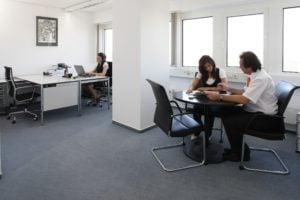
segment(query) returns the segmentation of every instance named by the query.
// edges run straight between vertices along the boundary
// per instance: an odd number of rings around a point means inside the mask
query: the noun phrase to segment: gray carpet
[[[111,112],[104,108],[84,108],[82,117],[76,117],[76,109],[67,109],[45,113],[45,126],[40,126],[39,122],[35,122],[28,118],[19,119],[16,125],[9,123],[4,117],[0,117],[0,123],[2,138],[2,163],[4,175],[0,183],[0,200],[95,200],[110,199],[114,200],[125,199],[131,200],[150,199],[156,200],[211,199],[229,200],[238,199],[270,199],[274,200],[289,199],[299,199],[300,193],[299,189],[300,179],[300,154],[295,154],[295,135],[289,134],[284,142],[277,142],[271,143],[253,139],[250,144],[256,143],[275,148],[291,170],[291,174],[287,176],[272,175],[238,170],[238,163],[226,162],[219,164],[213,164],[202,167],[174,173],[163,172],[149,150],[154,146],[175,143],[177,139],[167,138],[157,127],[142,134],[129,130],[111,123]],[[190,162],[184,155],[181,149],[163,151],[159,154],[165,160],[168,166],[179,166]],[[269,165],[276,168],[280,166],[264,153],[252,153],[251,165]],[[213,140],[218,141],[219,134],[215,132]]]

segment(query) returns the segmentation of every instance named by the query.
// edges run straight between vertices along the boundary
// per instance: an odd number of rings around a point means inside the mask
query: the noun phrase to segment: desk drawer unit
[[[296,150],[299,154],[300,152],[300,111],[297,115],[297,132],[296,130],[297,134],[297,139]]]
[[[54,110],[57,109],[67,107],[78,105],[78,99],[79,85],[76,81],[71,83],[54,84],[50,85],[44,85],[43,92],[44,90],[44,99],[43,97],[44,103],[44,111]]]

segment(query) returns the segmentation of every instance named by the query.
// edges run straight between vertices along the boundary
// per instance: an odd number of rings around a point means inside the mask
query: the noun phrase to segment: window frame
[[[285,68],[284,64],[285,58],[284,60],[285,56],[284,58],[285,52],[285,42],[284,44],[285,40],[284,41],[285,37],[285,16],[284,11],[287,9],[299,8],[300,10],[300,4],[299,6],[295,6],[287,7],[282,8],[282,29],[281,27],[282,35],[282,56],[281,54],[282,58],[282,64],[281,71],[284,73],[296,74],[300,74],[300,72],[290,71],[285,71],[284,68]]]
[[[229,30],[228,32],[229,28],[228,29],[229,25],[229,20],[228,20],[229,18],[238,17],[242,17],[258,15],[263,15],[263,21],[264,25],[263,28],[264,32],[263,35],[263,39],[265,35],[265,13],[263,12],[259,12],[255,13],[245,14],[236,15],[232,15],[226,16],[226,59],[225,57],[226,63],[226,67],[229,68],[237,68],[240,66],[229,66],[228,61],[228,57],[229,51],[228,47],[229,45],[228,40]],[[263,60],[265,63],[265,44],[264,38],[263,42]]]
[[[199,66],[185,66],[184,63],[184,21],[193,20],[201,19],[212,18],[214,21],[214,16],[210,15],[209,16],[201,17],[189,18],[185,18],[181,20],[181,64],[182,68],[197,67]],[[214,50],[214,35],[213,33],[212,47],[212,54],[215,52],[213,52]],[[213,27],[213,31],[214,33],[214,22],[213,20],[212,29]]]
[[[104,53],[106,56],[106,32],[107,30],[111,30],[113,35],[113,28],[104,28],[103,31],[103,45],[104,43],[103,48]],[[108,62],[110,62],[114,61],[112,60],[110,61]],[[113,49],[113,46],[112,47]]]

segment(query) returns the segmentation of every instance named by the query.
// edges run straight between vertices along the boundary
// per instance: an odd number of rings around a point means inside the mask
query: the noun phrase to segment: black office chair
[[[8,94],[12,101],[9,107],[24,107],[24,110],[15,112],[10,112],[7,117],[8,120],[12,119],[12,123],[15,124],[16,122],[16,116],[19,114],[27,114],[33,117],[34,120],[36,121],[38,118],[37,114],[28,111],[28,106],[33,102],[34,98],[38,96],[35,92],[35,88],[32,84],[28,85],[28,83],[23,83],[19,84],[15,82],[13,77],[12,68],[10,67],[6,67],[5,65],[5,77],[7,82],[8,88]],[[30,90],[30,93],[25,91]]]
[[[264,139],[276,141],[277,140],[282,140],[285,138],[285,134],[284,113],[289,102],[294,92],[298,87],[288,82],[280,81],[276,86],[276,95],[278,98],[278,112],[276,115],[258,114],[253,117],[250,121],[245,130],[243,137],[242,151],[241,162],[239,168],[242,170],[248,170],[252,171],[269,173],[276,174],[289,174],[289,171],[285,164],[278,155],[273,149],[262,148],[258,148],[250,147],[251,150],[264,151],[273,153],[284,169],[284,171],[273,170],[250,168],[245,166],[244,162],[244,155],[246,139],[246,135],[248,135]],[[259,128],[257,124],[264,124]]]
[[[188,113],[183,113],[176,101],[170,101],[163,86],[148,79],[147,80],[151,85],[157,104],[154,119],[154,123],[166,134],[171,137],[180,137],[184,138],[186,136],[196,133],[203,131],[203,126],[188,115]],[[172,172],[192,168],[201,166],[205,164],[206,159],[205,146],[206,148],[205,139],[205,134],[203,134],[203,161],[200,163],[182,167],[169,169],[165,167],[165,166],[159,158],[155,153],[155,151],[177,147],[184,146],[184,140],[178,144],[171,145],[159,147],[155,147],[151,150],[153,155],[157,161],[165,171]],[[178,114],[174,114],[170,103],[174,103],[178,109],[180,113]]]
[[[212,130],[219,131],[220,133],[220,137],[219,142],[222,143],[223,143],[223,137],[224,133],[223,128],[223,123],[221,119],[220,122],[220,127],[215,127],[215,125],[212,129]],[[185,103],[185,110],[186,112],[190,112],[195,113],[194,107],[189,107],[189,104],[187,103]],[[221,116],[217,113],[215,113],[215,117],[222,119],[221,118]],[[198,73],[199,72],[195,72],[194,77],[195,78],[197,77]],[[201,87],[201,85],[197,85],[199,86],[197,88]]]

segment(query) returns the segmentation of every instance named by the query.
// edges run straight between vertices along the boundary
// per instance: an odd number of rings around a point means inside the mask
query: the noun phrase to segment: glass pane
[[[283,58],[284,62],[283,67],[283,71],[294,72],[300,72],[300,58],[299,54],[300,46],[300,28],[299,24],[300,18],[300,7],[296,8],[294,8],[284,9],[284,54]]]
[[[107,57],[107,61],[112,61],[113,43],[113,30],[111,29],[106,29],[105,32],[105,36],[104,34],[105,40],[104,44],[105,42],[105,45],[104,50]]]
[[[212,56],[213,50],[213,20],[212,16],[207,18],[194,19],[188,20],[184,20],[183,23],[183,66],[198,66],[198,62],[201,56],[204,55],[208,55]]]
[[[247,51],[251,51],[255,53],[263,64],[264,39],[264,14],[258,14],[256,15],[243,16],[233,17],[228,17],[228,28],[227,59],[227,66],[239,66],[239,56],[242,52]]]

